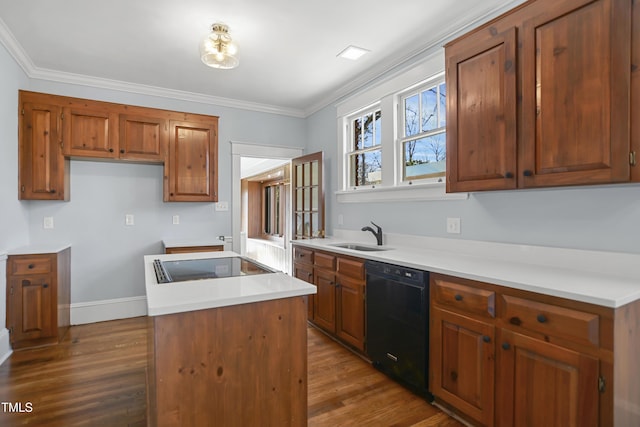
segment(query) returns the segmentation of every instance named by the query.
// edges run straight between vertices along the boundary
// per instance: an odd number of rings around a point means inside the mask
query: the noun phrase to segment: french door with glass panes
[[[293,239],[307,239],[325,236],[323,173],[323,151],[296,158],[291,160],[292,170],[291,174],[292,178],[293,216]]]

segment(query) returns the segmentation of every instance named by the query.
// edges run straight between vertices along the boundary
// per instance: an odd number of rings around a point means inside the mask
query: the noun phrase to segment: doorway
[[[232,193],[231,197],[232,231],[232,246],[234,251],[242,255],[247,255],[247,234],[243,232],[243,215],[242,208],[243,194],[242,189],[243,161],[245,164],[245,173],[257,175],[260,165],[264,168],[263,172],[273,169],[273,165],[287,163],[292,159],[301,156],[303,152],[303,148],[298,148],[271,146],[232,141]],[[287,261],[284,272],[290,274],[291,252],[289,241],[290,231],[282,241]],[[291,203],[291,194],[290,190],[284,201],[288,207]],[[284,227],[291,227],[291,220],[284,222]]]

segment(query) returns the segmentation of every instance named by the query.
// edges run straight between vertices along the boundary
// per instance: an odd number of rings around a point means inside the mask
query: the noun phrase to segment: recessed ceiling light
[[[370,51],[366,49],[350,45],[347,47],[337,55],[339,57],[352,60],[357,60],[362,56]]]

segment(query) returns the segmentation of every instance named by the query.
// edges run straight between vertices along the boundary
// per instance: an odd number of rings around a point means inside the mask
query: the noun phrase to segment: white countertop
[[[215,252],[159,255],[148,255],[144,257],[148,316],[154,316],[206,309],[285,298],[307,295],[316,293],[316,286],[279,272],[253,275],[179,282],[164,284],[157,283],[153,266],[153,260],[158,259],[163,261],[189,259],[197,259],[240,256],[236,253],[229,251]]]
[[[337,243],[358,241],[352,239],[336,238],[325,239],[295,240],[294,244],[392,264],[481,281],[513,288],[615,308],[640,299],[640,255],[634,254],[587,251],[485,242],[468,241],[453,239],[426,238],[419,241],[408,239],[405,247],[399,238],[385,245],[389,250],[374,252],[360,251],[331,246]]]
[[[8,251],[7,255],[25,255],[42,254],[57,253],[66,249],[72,245],[65,243],[60,244],[56,243],[54,244],[41,244],[25,246],[12,249]]]

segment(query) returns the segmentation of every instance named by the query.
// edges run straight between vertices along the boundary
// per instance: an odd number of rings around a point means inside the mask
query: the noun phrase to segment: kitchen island
[[[271,273],[158,284],[153,267],[154,260],[167,261],[194,259],[238,257],[234,252],[218,252],[144,256],[148,313],[153,324],[150,333],[147,396],[149,425],[156,426],[237,426],[258,425],[303,426],[307,423],[307,340],[306,306],[302,296],[316,293],[316,287],[282,273]]]

